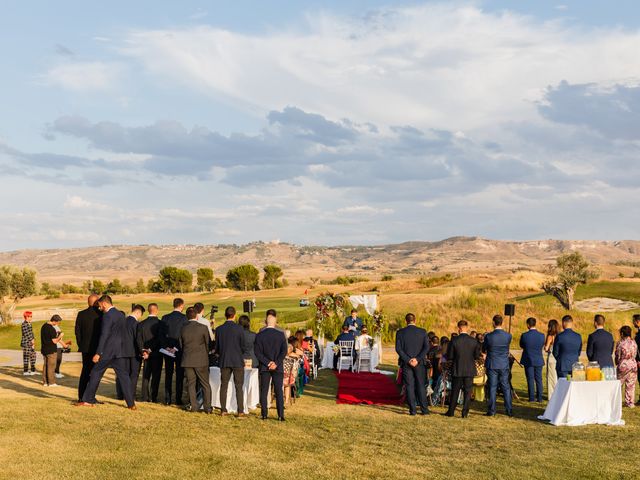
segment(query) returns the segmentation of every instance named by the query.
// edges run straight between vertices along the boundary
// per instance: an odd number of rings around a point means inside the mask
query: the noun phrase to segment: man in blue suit
[[[580,335],[572,329],[573,325],[573,318],[569,315],[565,315],[562,319],[563,331],[557,337],[553,346],[553,354],[557,363],[556,368],[558,379],[565,377],[572,372],[572,367],[574,363],[578,362],[582,346],[582,340]]]
[[[416,326],[416,319],[414,314],[410,313],[405,316],[407,326],[397,331],[396,336],[396,351],[399,356],[403,382],[406,390],[406,397],[409,408],[409,412],[412,416],[416,415],[416,399],[421,408],[422,415],[426,415],[430,413],[427,405],[426,392],[426,380],[425,357],[429,347],[427,332],[423,329]]]
[[[495,315],[492,320],[494,328],[493,332],[487,334],[484,339],[483,350],[486,354],[485,368],[488,376],[489,394],[488,410],[485,416],[494,416],[496,412],[496,402],[498,383],[503,391],[506,413],[509,417],[513,417],[512,406],[512,394],[509,379],[510,368],[509,359],[510,347],[512,335],[506,332],[502,329],[503,319],[502,315]]]
[[[127,361],[123,354],[123,340],[126,327],[126,320],[124,314],[117,310],[113,305],[111,297],[104,294],[98,301],[100,308],[104,313],[102,319],[100,337],[98,347],[93,359],[95,365],[91,372],[89,382],[81,400],[77,406],[94,406],[97,402],[95,396],[101,380],[107,368],[113,368],[122,388],[127,407],[132,410],[136,409]]]
[[[142,352],[138,347],[137,338],[138,322],[146,310],[140,303],[132,306],[131,314],[126,317],[125,328],[123,334],[123,338],[122,357],[126,360],[128,370],[134,399],[136,395],[137,386],[140,370]],[[124,400],[124,395],[120,381],[116,380],[116,395],[119,400]]]
[[[354,342],[354,346],[351,352],[351,357],[355,358],[355,336],[354,332],[349,330],[349,327],[345,324],[343,324],[342,329],[342,333],[337,336],[333,344],[339,347],[340,341],[350,341]],[[334,355],[333,362],[333,369],[337,370],[338,361],[342,353],[340,352]]]
[[[597,361],[601,367],[613,367],[614,365],[613,361],[614,339],[611,333],[604,331],[605,317],[599,314],[594,316],[594,326],[596,329],[588,338],[586,353],[589,361]]]
[[[542,402],[543,389],[542,380],[542,369],[544,362],[542,351],[545,341],[545,335],[536,329],[536,319],[531,317],[526,320],[528,331],[521,336],[519,344],[523,351],[522,354],[521,363],[525,369],[525,373],[527,381],[529,402]]]
[[[363,327],[363,323],[362,319],[357,316],[357,309],[351,309],[350,316],[345,318],[343,325],[349,327],[349,331],[353,331],[355,336],[359,336]]]

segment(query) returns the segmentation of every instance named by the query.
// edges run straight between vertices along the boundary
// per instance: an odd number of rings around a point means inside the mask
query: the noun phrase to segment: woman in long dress
[[[546,365],[547,373],[546,371],[547,389],[547,400],[551,399],[557,383],[556,360],[552,352],[554,343],[560,329],[558,320],[552,319],[548,323],[548,330],[544,346],[544,350],[547,354]]]
[[[635,387],[638,368],[636,360],[638,351],[636,343],[631,337],[632,332],[630,326],[623,326],[620,330],[620,340],[617,345],[615,352],[615,359],[617,367],[617,377],[624,386],[625,393],[624,400],[624,405],[630,408],[634,408]]]

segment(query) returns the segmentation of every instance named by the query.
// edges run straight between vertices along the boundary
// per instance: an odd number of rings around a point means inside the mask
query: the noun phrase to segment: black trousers
[[[170,404],[172,400],[172,387],[174,370],[175,370],[176,382],[175,380],[176,387],[175,394],[176,392],[175,402],[178,406],[183,404],[184,374],[184,369],[180,366],[181,364],[182,352],[177,350],[175,358],[163,354],[165,363],[165,398],[164,400],[166,404]]]
[[[200,367],[196,368],[192,367],[184,367],[185,374],[187,379],[187,386],[191,408],[194,411],[198,409],[197,390],[197,384],[198,384],[203,393],[203,407],[206,411],[211,409],[212,393],[211,387],[209,381],[209,367]]]
[[[129,373],[130,382],[132,391],[132,395],[135,401],[138,380],[139,376],[140,368],[141,363],[139,358],[135,357],[125,358],[126,364],[126,368]],[[125,398],[121,383],[120,383],[119,379],[116,379],[116,395],[119,400],[121,400]]]
[[[463,399],[462,415],[465,416],[468,414],[473,386],[473,377],[452,377],[452,384],[451,395],[448,414],[453,415],[457,405],[459,394],[462,389],[464,401]]]
[[[143,377],[142,382],[142,401],[149,402],[157,402],[163,361],[163,355],[159,353],[152,353],[147,360],[144,360],[142,372]]]
[[[265,419],[268,415],[268,410],[270,391],[270,384],[273,384],[274,391],[276,402],[276,406],[278,418],[284,418],[284,406],[283,381],[284,373],[275,371],[261,371],[259,374],[259,391],[261,410],[261,416]]]
[[[226,406],[228,386],[232,373],[235,389],[238,409],[237,413],[244,413],[244,394],[243,390],[244,380],[244,367],[226,367],[220,368],[221,374],[220,400],[221,410],[223,412],[227,412]]]
[[[101,380],[108,367],[114,368],[116,374],[116,378],[120,380],[126,402],[129,407],[136,405],[132,393],[131,383],[129,371],[129,362],[124,358],[105,359],[101,358],[94,366],[91,372],[89,382],[83,394],[82,401],[89,403],[96,403],[95,396]]]
[[[426,379],[425,368],[424,364],[419,364],[415,367],[412,367],[405,363],[402,367],[402,372],[403,382],[406,388],[406,398],[411,415],[416,413],[417,404],[419,404],[422,412],[428,411],[425,380]]]
[[[82,400],[85,391],[89,382],[91,372],[95,364],[92,360],[94,353],[90,353],[82,352],[82,368],[79,380],[78,389],[78,400]]]
[[[55,371],[56,374],[60,374],[60,367],[62,362],[63,354],[62,348],[57,348],[57,353]]]

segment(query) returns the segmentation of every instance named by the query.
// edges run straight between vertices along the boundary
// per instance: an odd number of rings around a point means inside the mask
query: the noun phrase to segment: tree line
[[[96,279],[83,282],[80,286],[67,283],[56,285],[49,282],[42,282],[39,293],[50,298],[56,298],[63,294],[77,294],[84,293],[111,294],[115,295],[122,294],[163,293],[213,292],[218,289],[223,288],[245,291],[253,291],[263,289],[277,289],[288,285],[287,279],[282,278],[284,273],[281,267],[272,264],[263,266],[262,280],[259,269],[250,263],[231,268],[226,274],[225,280],[215,277],[213,269],[208,267],[201,267],[196,269],[194,285],[194,275],[190,270],[172,266],[163,267],[159,272],[157,277],[150,279],[146,282],[141,278],[133,285],[123,283],[120,279],[116,278],[110,281],[104,281]]]

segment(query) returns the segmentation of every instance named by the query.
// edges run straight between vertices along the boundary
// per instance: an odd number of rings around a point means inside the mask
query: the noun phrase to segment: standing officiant
[[[355,336],[360,336],[363,325],[363,321],[357,314],[357,309],[351,309],[350,316],[346,317],[343,323],[343,326],[347,326],[349,330],[353,332]]]

